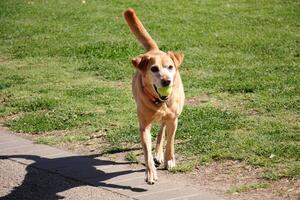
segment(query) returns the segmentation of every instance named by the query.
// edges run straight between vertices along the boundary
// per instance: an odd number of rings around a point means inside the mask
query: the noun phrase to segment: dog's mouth
[[[161,96],[158,91],[157,87],[154,85],[153,86],[154,88],[160,99],[160,100],[165,101],[168,99],[168,96]]]

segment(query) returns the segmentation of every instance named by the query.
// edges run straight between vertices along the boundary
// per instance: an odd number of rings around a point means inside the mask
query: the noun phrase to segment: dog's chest
[[[158,108],[154,115],[154,120],[159,122],[167,119],[174,118],[178,115],[177,114],[176,109],[175,111],[172,107],[166,106],[168,105],[164,103],[159,109]]]

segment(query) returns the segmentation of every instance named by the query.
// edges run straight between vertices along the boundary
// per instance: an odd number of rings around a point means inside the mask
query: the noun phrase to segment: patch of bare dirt
[[[0,59],[0,64],[5,64],[9,62],[10,61],[8,57],[5,57],[1,56]]]
[[[255,200],[259,199],[270,200],[299,200],[300,196],[300,180],[284,179],[277,181],[268,181],[261,178],[263,171],[261,168],[256,168],[248,165],[242,162],[229,160],[221,163],[214,163],[208,166],[201,166],[193,172],[185,174],[176,174],[171,177],[191,184],[197,187],[201,187],[214,192],[220,195],[225,196],[226,199],[239,200]],[[260,187],[252,189],[250,187],[247,191],[241,192],[230,192],[234,188],[240,188],[249,186],[251,185],[264,185],[264,187]]]
[[[188,105],[196,106],[201,104],[209,102],[211,98],[210,97],[208,94],[204,93],[205,94],[202,94],[198,96],[186,98],[185,103]]]

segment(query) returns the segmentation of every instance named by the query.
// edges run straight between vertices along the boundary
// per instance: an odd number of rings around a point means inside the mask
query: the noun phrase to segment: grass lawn
[[[106,143],[120,148],[130,148],[139,143],[139,139],[135,106],[131,93],[131,80],[134,70],[130,63],[131,58],[143,52],[131,34],[122,17],[123,10],[128,7],[134,7],[141,19],[162,50],[177,50],[185,53],[186,58],[181,69],[187,100],[184,111],[179,121],[176,150],[183,158],[195,160],[202,164],[230,159],[239,160],[264,169],[264,178],[275,180],[285,177],[300,179],[300,36],[300,1],[279,1],[274,0],[252,1],[149,1],[145,3],[130,1],[99,1],[87,0],[85,4],[78,0],[49,1],[19,0],[18,1],[0,1],[0,116],[6,125],[15,131],[36,134],[39,142],[48,144],[67,143],[86,143],[98,134],[104,137]]]

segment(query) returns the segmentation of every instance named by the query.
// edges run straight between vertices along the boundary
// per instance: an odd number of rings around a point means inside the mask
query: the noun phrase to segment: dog
[[[146,171],[146,182],[149,184],[154,184],[157,180],[157,174],[156,169],[160,164],[164,163],[165,168],[169,170],[175,166],[174,140],[178,122],[178,118],[183,109],[185,98],[183,84],[179,72],[180,65],[182,64],[184,57],[183,53],[168,51],[170,52],[164,52],[159,49],[156,43],[151,37],[146,30],[133,9],[130,8],[124,11],[124,17],[131,31],[147,52],[132,59],[132,63],[136,70],[135,74],[132,81],[132,91],[137,108],[137,112],[141,142],[144,154]],[[154,159],[152,155],[151,126],[155,122],[161,123],[160,131],[158,133]],[[162,96],[158,91],[158,89],[163,87],[172,87],[172,92],[167,96]],[[163,152],[164,136],[166,131],[167,144],[166,142],[165,154]]]

